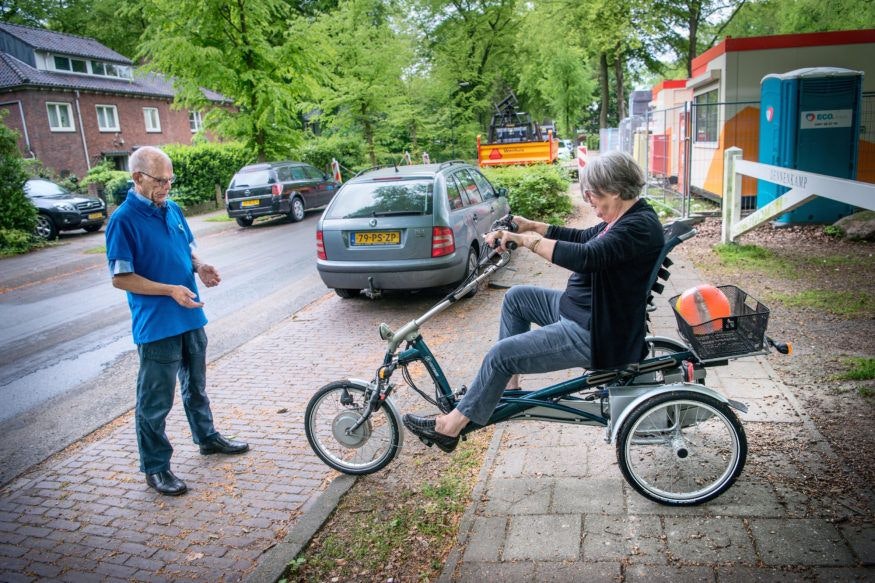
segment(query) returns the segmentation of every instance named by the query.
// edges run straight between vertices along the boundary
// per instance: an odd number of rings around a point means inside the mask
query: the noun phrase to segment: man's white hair
[[[129,159],[129,165],[131,173],[138,172],[154,173],[157,160],[163,159],[173,164],[168,155],[157,147],[149,146],[144,146],[135,150],[131,155]]]

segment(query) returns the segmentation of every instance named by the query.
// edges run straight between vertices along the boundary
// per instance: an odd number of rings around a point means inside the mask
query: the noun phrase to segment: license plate
[[[351,234],[351,244],[355,246],[382,245],[395,245],[400,244],[400,231],[369,231],[367,232],[356,232]]]
[[[96,213],[91,213],[88,215],[88,219],[91,220],[96,220],[104,218],[104,217],[103,213],[98,212]]]
[[[246,200],[241,203],[241,207],[249,207],[258,206],[260,202],[257,198],[253,200]]]

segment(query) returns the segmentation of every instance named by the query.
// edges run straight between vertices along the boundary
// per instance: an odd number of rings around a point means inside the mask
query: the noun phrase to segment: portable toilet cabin
[[[788,73],[766,75],[761,82],[759,161],[766,164],[848,179],[856,179],[860,125],[863,72],[827,66],[794,70]],[[818,223],[831,223],[854,212],[857,207],[825,198],[817,198],[775,219],[777,224]],[[760,179],[757,191],[757,207],[760,208],[784,194],[789,189]]]

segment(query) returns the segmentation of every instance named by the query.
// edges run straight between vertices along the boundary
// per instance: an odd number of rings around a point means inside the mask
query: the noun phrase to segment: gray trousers
[[[577,323],[559,316],[559,303],[563,292],[531,286],[514,286],[505,295],[502,310],[499,340],[487,353],[476,377],[458,405],[457,409],[475,424],[485,425],[495,408],[511,376],[515,374],[536,374],[577,367],[587,368],[591,361],[591,349],[590,334]],[[541,326],[532,330],[531,323]]]

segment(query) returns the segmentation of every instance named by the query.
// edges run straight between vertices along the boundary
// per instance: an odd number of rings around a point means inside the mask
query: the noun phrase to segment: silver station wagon
[[[324,283],[342,298],[353,298],[364,289],[372,298],[384,290],[414,290],[447,286],[460,282],[476,269],[484,235],[492,223],[510,212],[505,189],[497,189],[474,167],[461,161],[450,161],[439,164],[387,167],[361,173],[344,184],[324,212],[317,226],[317,269]]]

